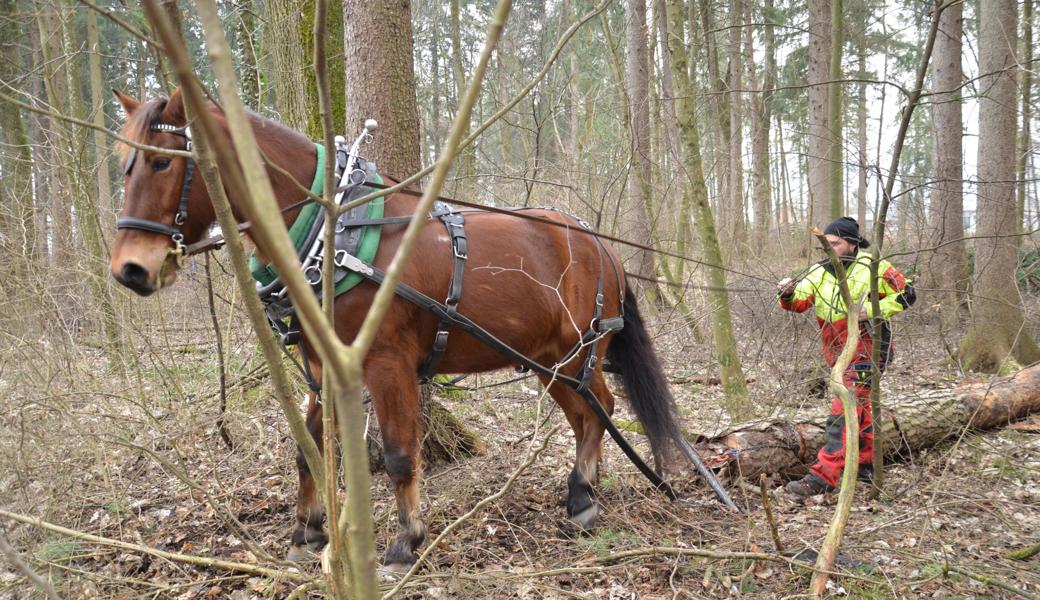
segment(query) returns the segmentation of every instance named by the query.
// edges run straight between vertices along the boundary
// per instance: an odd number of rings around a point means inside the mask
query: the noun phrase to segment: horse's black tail
[[[617,373],[620,377],[632,408],[645,431],[659,466],[674,454],[669,450],[677,448],[681,434],[675,404],[662,368],[640,315],[635,297],[630,287],[625,292],[623,308],[624,326],[610,341],[605,355],[610,363],[610,371]]]

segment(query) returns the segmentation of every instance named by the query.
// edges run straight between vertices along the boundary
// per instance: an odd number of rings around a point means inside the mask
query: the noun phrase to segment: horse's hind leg
[[[301,451],[298,447],[296,460],[299,476],[299,487],[296,514],[297,524],[291,538],[291,546],[288,556],[289,560],[301,560],[311,551],[318,551],[327,543],[327,537],[322,528],[324,517],[323,507],[312,475]],[[306,422],[308,430],[321,452],[323,431],[322,416],[322,406],[316,400],[316,394],[310,391]]]
[[[389,570],[406,571],[418,559],[415,552],[425,539],[428,530],[420,518],[421,438],[419,411],[419,390],[415,378],[415,368],[407,369],[396,357],[370,358],[366,371],[366,383],[373,399],[373,406],[377,416],[383,439],[385,468],[394,488],[398,514],[398,533],[384,555],[384,564]]]
[[[574,431],[576,443],[576,462],[568,478],[568,492],[566,504],[567,515],[572,522],[582,530],[592,530],[598,517],[599,509],[594,497],[592,485],[598,478],[598,471],[604,428],[584,398],[573,389],[565,384],[557,382],[549,386],[549,393],[561,407]],[[597,370],[590,381],[590,390],[599,400],[608,414],[612,414],[614,407],[614,400],[603,380],[601,373]],[[548,378],[540,376],[544,385],[549,382]]]

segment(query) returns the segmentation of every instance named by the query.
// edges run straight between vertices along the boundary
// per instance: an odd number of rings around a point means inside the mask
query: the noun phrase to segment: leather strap
[[[427,381],[435,375],[440,362],[446,349],[453,318],[457,313],[457,307],[461,297],[465,265],[468,254],[468,249],[463,216],[446,205],[438,202],[434,206],[431,216],[436,216],[444,223],[450,238],[454,260],[454,267],[446,299],[444,303],[446,313],[441,316],[431,351],[424,360],[419,369],[419,377],[421,381]]]

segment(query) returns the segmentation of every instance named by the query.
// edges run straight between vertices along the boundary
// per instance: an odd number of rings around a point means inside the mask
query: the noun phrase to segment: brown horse
[[[605,354],[618,369],[633,409],[645,427],[659,465],[672,456],[679,434],[674,404],[616,255],[578,225],[575,219],[555,211],[530,212],[564,227],[487,212],[466,212],[468,256],[458,311],[504,342],[540,364],[554,366],[577,345],[595,317],[598,289],[602,290],[601,320],[623,316],[624,329],[606,334],[596,348],[595,368],[588,371],[588,388],[610,414],[615,404],[599,366]],[[364,377],[384,439],[386,471],[394,486],[400,530],[385,554],[384,564],[397,569],[411,565],[427,531],[419,516],[420,444],[417,369],[430,349],[439,326],[437,316],[397,296],[364,363]],[[179,261],[175,247],[200,240],[216,218],[203,180],[191,181],[191,160],[124,148],[125,202],[109,268],[115,279],[144,297],[175,281]],[[592,528],[599,512],[591,488],[596,478],[605,426],[576,389],[539,375],[574,430],[577,460],[568,479],[567,516],[582,529]],[[299,183],[307,187],[314,177],[317,161],[315,145],[304,135],[252,114],[253,133],[265,157],[281,169],[269,168],[268,175],[281,208],[302,200]],[[179,94],[143,103],[116,92],[128,115],[124,136],[143,144],[173,149],[187,148],[185,111]],[[454,265],[451,244],[442,224],[431,219],[422,231],[413,259],[402,281],[430,297],[445,297]],[[517,365],[517,360],[493,352],[468,332],[451,333],[438,373],[483,372]],[[292,535],[293,551],[324,546],[323,511],[305,462],[298,455],[299,487],[296,528]],[[336,333],[347,343],[355,337],[378,287],[367,280],[336,300]],[[383,225],[381,243],[372,265],[385,270],[401,241],[405,224]],[[418,202],[414,195],[397,193],[386,199],[385,216],[412,215]],[[308,428],[317,441],[322,437],[321,407],[312,393],[307,414]],[[559,367],[559,374],[574,377],[588,361],[580,352]],[[230,198],[237,220],[244,221],[243,198]],[[314,355],[305,357],[319,382],[321,365]],[[226,120],[216,107],[209,108],[227,136]],[[287,228],[300,210],[285,212]]]

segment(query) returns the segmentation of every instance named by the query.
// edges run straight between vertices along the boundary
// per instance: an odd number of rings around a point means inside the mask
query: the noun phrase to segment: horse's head
[[[188,158],[141,150],[123,144],[121,151],[124,176],[124,205],[117,222],[118,229],[110,262],[110,271],[118,282],[144,297],[175,281],[185,245],[199,241],[215,218],[202,177],[194,177],[194,163]],[[122,132],[126,138],[144,145],[176,150],[189,150],[191,141],[182,99],[178,89],[169,99],[158,99],[143,103],[116,91],[116,95],[129,117]]]

